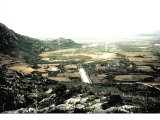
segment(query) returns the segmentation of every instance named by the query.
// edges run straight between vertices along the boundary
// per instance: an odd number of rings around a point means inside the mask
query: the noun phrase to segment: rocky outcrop
[[[137,111],[141,108],[137,106],[127,105],[112,106],[108,106],[108,108],[107,109],[103,109],[103,104],[105,104],[105,103],[101,101],[97,102],[94,101],[96,100],[91,101],[87,101],[88,99],[88,97],[82,97],[76,96],[78,97],[73,97],[69,99],[68,99],[62,104],[57,105],[53,104],[47,107],[45,107],[41,109],[29,108],[21,108],[17,110],[11,111],[6,112],[9,113],[132,113]],[[105,102],[107,102],[106,100]]]

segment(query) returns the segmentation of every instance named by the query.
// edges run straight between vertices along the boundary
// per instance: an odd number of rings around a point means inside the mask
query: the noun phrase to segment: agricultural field
[[[57,69],[55,76],[49,76],[48,74],[51,69],[50,67],[46,68],[47,67],[42,67],[43,63],[37,70],[38,71],[44,72],[42,75],[53,80],[70,82],[73,81],[80,81],[82,80],[81,76],[79,72],[79,68],[84,68],[89,78],[92,82],[97,84],[101,83],[112,82],[110,81],[123,82],[128,82],[132,83],[139,82],[150,82],[158,84],[160,84],[156,82],[159,76],[160,59],[158,54],[157,54],[159,47],[159,45],[150,41],[137,41],[133,43],[127,42],[121,42],[102,44],[91,45],[87,45],[81,48],[63,49],[54,51],[44,52],[39,55],[41,59],[45,65],[52,64],[52,65],[56,64],[57,65],[56,69]],[[157,51],[155,51],[156,49],[157,47]]]
[[[16,63],[14,64],[10,67],[8,68],[11,70],[18,71],[19,72],[28,73],[28,74],[33,72],[35,70],[27,65],[28,64],[22,63]]]
[[[99,51],[99,48],[93,49],[95,50],[88,48],[83,48],[79,49],[69,49],[46,52],[43,52],[43,53],[38,56],[40,56],[43,58],[41,59],[45,64],[38,64],[39,67],[41,67],[36,70],[38,71],[45,72],[47,71],[45,70],[50,71],[48,66],[48,68],[45,67],[49,64],[51,65],[55,65],[52,63],[56,63],[58,67],[59,66],[61,65],[61,69],[60,67],[56,68],[59,69],[59,73],[54,77],[49,77],[45,74],[42,75],[47,76],[48,78],[60,81],[73,81],[70,79],[74,79],[81,80],[80,75],[78,69],[79,68],[82,66],[84,67],[89,65],[90,66],[91,62],[95,67],[91,68],[92,67],[88,67],[84,68],[86,69],[88,74],[92,71],[93,74],[93,71],[89,68],[93,69],[97,69],[101,68],[97,66],[100,64],[97,62],[101,61],[103,61],[99,63],[102,63],[106,61],[113,61],[118,58],[117,54],[115,53],[111,53],[103,51]],[[95,83],[102,83],[102,82],[106,75],[104,74],[99,74],[94,77],[93,76],[91,73],[91,80],[93,77]],[[47,65],[44,67],[42,67],[42,65]],[[76,76],[75,74],[76,72]],[[46,63],[45,62],[46,60]]]
[[[154,80],[152,76],[148,75],[117,75],[115,78],[115,80],[122,82],[139,82],[152,81]]]
[[[117,44],[122,51],[123,55],[125,55],[128,59],[135,67],[135,71],[126,76],[127,75],[117,76],[116,75],[116,79],[123,81],[131,79],[130,80],[130,81],[135,80],[136,82],[137,78],[141,81],[145,83],[145,79],[141,79],[142,75],[143,77],[147,76],[150,77],[149,81],[146,83],[144,84],[148,85],[147,84],[152,86],[153,84],[153,87],[155,82],[157,86],[155,87],[159,87],[158,83],[156,82],[159,77],[160,59],[159,52],[160,47],[159,45],[159,41],[151,41],[147,40],[149,41],[137,41],[133,43],[131,43],[129,42],[124,45],[121,43],[119,44],[118,42]],[[136,78],[133,77],[134,74]]]

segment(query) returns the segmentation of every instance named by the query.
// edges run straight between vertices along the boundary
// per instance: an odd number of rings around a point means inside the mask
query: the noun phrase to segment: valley
[[[160,44],[159,39],[155,40],[150,39],[146,40],[142,39],[133,41],[132,40],[111,42],[102,42],[78,43],[70,39],[61,38],[50,40],[45,40],[45,41],[21,35],[16,33],[8,28],[4,25],[0,24],[0,81],[0,112],[3,113],[159,113],[160,111]]]
[[[160,60],[158,55],[156,52],[152,52],[154,45],[150,47],[147,46],[141,43],[143,41],[137,41],[138,46],[131,44],[133,46],[138,49],[141,44],[141,46],[139,51],[129,51],[129,52],[119,45],[119,43],[108,43],[108,44],[104,46],[100,43],[93,47],[88,47],[77,49],[65,49],[54,51],[47,52],[43,52],[38,56],[41,56],[42,64],[40,62],[40,65],[46,65],[46,67],[40,67],[40,68],[36,70],[39,71],[39,69],[44,69],[40,72],[42,72],[42,76],[46,77],[50,79],[61,81],[82,81],[80,77],[80,73],[78,72],[79,68],[83,67],[86,70],[89,77],[93,83],[104,83],[112,81],[121,82],[149,82],[149,84],[157,82],[157,79],[160,77],[158,68],[160,68],[160,64],[159,66]],[[152,45],[151,41],[148,41],[144,43]],[[106,46],[114,46],[114,50],[110,49],[111,48]],[[54,72],[55,74],[50,75],[49,76],[50,72]],[[112,78],[107,78],[108,76],[112,76]],[[52,65],[54,66],[50,67],[48,67]],[[156,48],[159,49],[159,47]],[[39,67],[39,62],[38,65]]]

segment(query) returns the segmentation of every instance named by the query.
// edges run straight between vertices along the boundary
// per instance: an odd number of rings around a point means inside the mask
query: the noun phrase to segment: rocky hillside
[[[149,113],[155,113],[160,112],[159,105],[160,105],[159,100],[159,91],[157,91],[152,88],[147,88],[142,90],[141,86],[137,84],[133,85],[122,84],[116,85],[118,84],[97,84],[91,85],[78,82],[70,83],[62,83],[51,80],[44,78],[38,73],[26,74],[9,70],[5,67],[1,67],[0,70],[0,112],[7,113]],[[146,93],[149,97],[146,97]]]

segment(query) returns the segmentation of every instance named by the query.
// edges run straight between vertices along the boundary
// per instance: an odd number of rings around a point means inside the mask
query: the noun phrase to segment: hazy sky
[[[160,29],[160,0],[0,0],[0,21],[15,31],[19,33],[33,37],[51,37],[55,38],[59,37],[74,38],[106,38],[123,36],[127,35],[131,35],[139,33],[152,32]]]

